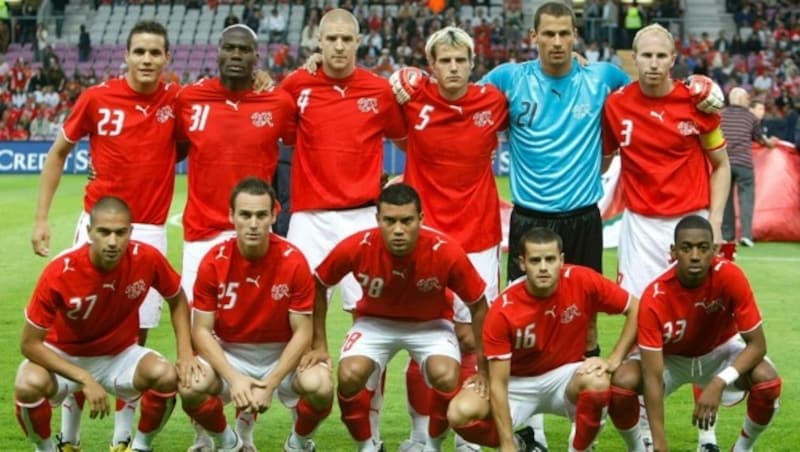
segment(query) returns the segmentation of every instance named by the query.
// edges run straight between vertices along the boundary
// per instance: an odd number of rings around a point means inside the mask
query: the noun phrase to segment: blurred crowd
[[[800,98],[800,6],[794,1],[761,0],[757,1],[727,0],[727,7],[735,15],[736,31],[721,30],[716,36],[688,34],[684,40],[676,39],[679,56],[673,75],[679,79],[693,73],[711,76],[727,91],[736,86],[744,87],[767,106],[765,123],[771,126],[770,134],[793,141]],[[523,17],[521,0],[507,0],[502,8],[493,7],[483,1],[449,0],[441,12],[435,13],[427,7],[427,1],[369,4],[363,0],[339,0],[339,6],[352,10],[360,21],[362,37],[358,55],[360,65],[386,77],[403,65],[426,66],[424,51],[425,37],[445,26],[454,25],[470,31],[475,40],[476,51],[473,78],[477,80],[494,67],[504,62],[536,58],[536,52],[529,40],[528,30],[531,18]],[[0,140],[52,140],[82,89],[119,74],[121,67],[95,68],[66,75],[60,66],[59,57],[47,41],[46,30],[40,32],[35,23],[16,21],[14,25],[21,28],[13,35],[26,42],[32,42],[38,64],[22,60],[5,61],[0,38]],[[606,61],[621,65],[614,48],[628,48],[636,31],[648,23],[659,22],[679,36],[683,11],[681,0],[655,0],[646,7],[635,2],[623,4],[615,0],[586,0],[581,11],[581,36],[575,48],[591,62]],[[270,43],[270,54],[262,56],[263,66],[279,80],[300,64],[316,49],[319,17],[333,5],[322,0],[307,9],[300,42],[286,43],[286,19],[274,5],[249,0],[241,17],[230,15],[225,24],[246,23]],[[199,74],[167,72],[164,76],[173,82],[187,83],[197,78],[214,75],[217,68],[207,67]],[[205,7],[216,7],[216,0],[209,0]]]

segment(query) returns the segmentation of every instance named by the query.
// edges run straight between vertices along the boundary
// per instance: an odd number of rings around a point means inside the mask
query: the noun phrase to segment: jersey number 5
[[[97,124],[97,133],[101,136],[118,136],[122,130],[125,117],[123,110],[114,109],[100,108],[98,111],[101,117]]]
[[[430,114],[434,109],[434,107],[430,105],[424,105],[422,109],[420,110],[419,114],[420,122],[414,126],[415,130],[421,131],[426,127],[430,120]]]

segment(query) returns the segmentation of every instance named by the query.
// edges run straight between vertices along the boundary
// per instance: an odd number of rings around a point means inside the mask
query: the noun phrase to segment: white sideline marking
[[[736,255],[736,261],[742,260],[745,261],[762,261],[785,262],[800,262],[800,257],[776,256],[740,256]]]

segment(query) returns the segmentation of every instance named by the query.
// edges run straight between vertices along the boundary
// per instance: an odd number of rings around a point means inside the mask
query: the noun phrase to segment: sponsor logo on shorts
[[[125,293],[128,298],[132,300],[140,297],[143,293],[147,291],[147,286],[142,278],[128,285],[125,289]]]

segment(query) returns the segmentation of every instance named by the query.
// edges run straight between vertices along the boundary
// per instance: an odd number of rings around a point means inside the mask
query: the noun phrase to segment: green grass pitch
[[[14,418],[13,383],[17,367],[22,358],[19,349],[19,336],[24,320],[23,311],[38,276],[48,260],[34,256],[29,241],[38,188],[38,176],[3,176],[0,180],[2,204],[0,247],[4,252],[0,261],[0,289],[3,295],[0,305],[0,343],[4,349],[0,359],[0,451],[16,451],[31,450]],[[759,243],[753,249],[740,249],[738,262],[749,276],[762,312],[769,346],[769,355],[776,364],[784,381],[780,412],[770,428],[759,441],[759,451],[787,451],[799,449],[800,434],[794,423],[800,421],[798,381],[800,368],[795,361],[800,344],[800,312],[797,295],[800,260],[800,243]],[[388,374],[386,398],[381,417],[381,434],[390,452],[408,435],[409,423],[405,405],[404,368],[407,359],[402,353],[394,359]],[[49,217],[53,235],[51,250],[54,255],[71,243],[77,218],[82,206],[84,176],[64,176]],[[696,447],[696,434],[691,424],[691,396],[688,387],[668,399],[666,415],[668,435],[672,451],[691,451]],[[255,434],[257,446],[265,452],[280,451],[290,428],[290,414],[276,400],[273,408],[259,419]],[[184,413],[177,407],[171,419],[154,443],[156,451],[183,451],[190,445],[193,432]],[[317,449],[323,452],[354,450],[354,445],[339,418],[338,408],[321,426],[315,437]],[[111,419],[91,420],[84,415],[82,437],[84,450],[89,452],[105,450],[112,433]],[[744,413],[744,403],[732,408],[723,410],[717,432],[723,450],[728,450],[739,431]],[[569,424],[562,418],[547,415],[546,424],[551,451],[566,450]],[[337,351],[351,318],[338,309],[338,300],[334,300],[328,323],[332,350]],[[167,314],[159,328],[153,331],[148,345],[174,358],[174,348]],[[602,350],[609,351],[621,324],[621,320],[601,316],[599,326]],[[625,450],[610,420],[600,437],[599,451]],[[181,230],[177,227],[169,227],[169,259],[179,270]],[[186,177],[179,177],[171,213],[176,214],[182,210],[186,194]],[[615,250],[607,250],[604,257],[605,274],[613,278],[616,262]],[[508,180],[499,177],[498,184],[504,197],[508,198]],[[52,424],[54,433],[58,432],[60,411],[56,408]],[[452,442],[448,440],[446,450],[452,450]]]

